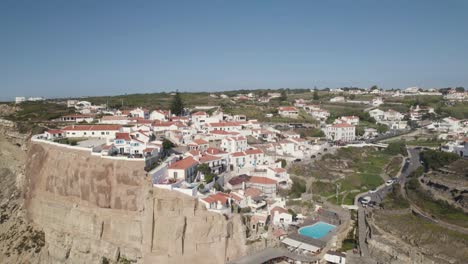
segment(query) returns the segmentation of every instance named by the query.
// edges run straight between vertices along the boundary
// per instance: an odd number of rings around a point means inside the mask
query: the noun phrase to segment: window
[[[102,132],[101,131],[101,135],[104,135],[106,133]]]

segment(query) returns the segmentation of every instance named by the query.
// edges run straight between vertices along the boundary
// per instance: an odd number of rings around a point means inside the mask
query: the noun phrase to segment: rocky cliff
[[[24,192],[27,218],[45,233],[45,245],[40,261],[44,263],[106,263],[132,261],[139,263],[223,263],[246,253],[245,238],[245,229],[239,216],[227,220],[224,216],[207,211],[197,200],[179,193],[153,188],[144,170],[142,162],[105,159],[91,155],[84,151],[67,149],[42,143],[30,143],[26,168],[26,182]]]

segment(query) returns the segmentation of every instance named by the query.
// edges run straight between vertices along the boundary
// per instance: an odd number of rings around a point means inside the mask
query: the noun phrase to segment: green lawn
[[[393,156],[382,151],[375,150],[371,148],[342,148],[334,155],[328,154],[321,162],[332,162],[326,164],[333,164],[333,162],[343,162],[344,159],[349,165],[348,170],[352,170],[352,172],[345,172],[345,178],[339,180],[334,183],[322,182],[313,182],[311,186],[311,190],[313,194],[317,194],[323,197],[327,197],[336,194],[337,184],[339,184],[339,193],[347,191],[347,194],[340,194],[337,202],[335,196],[329,199],[330,202],[340,204],[353,204],[355,195],[360,192],[374,188],[384,183],[381,175],[387,173],[390,167],[390,173],[394,173],[398,163],[398,170],[401,163],[401,158],[397,159]],[[323,174],[327,171],[309,172],[311,177],[321,177],[316,174]],[[357,190],[357,192],[351,193],[352,190]]]

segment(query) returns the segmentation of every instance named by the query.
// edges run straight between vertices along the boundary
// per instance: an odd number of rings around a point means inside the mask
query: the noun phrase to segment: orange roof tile
[[[276,181],[266,177],[252,176],[249,181],[249,182],[257,184],[264,184],[271,185],[275,184],[276,186]]]
[[[169,169],[175,169],[179,170],[182,169],[184,170],[194,166],[198,164],[198,162],[192,157],[188,157],[181,160],[177,161],[173,163],[169,166]]]

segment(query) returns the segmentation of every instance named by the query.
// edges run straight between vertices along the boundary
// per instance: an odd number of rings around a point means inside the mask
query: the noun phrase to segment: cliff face
[[[118,161],[92,156],[84,151],[72,150],[41,143],[31,143],[26,168],[25,201],[28,219],[44,231],[46,243],[41,260],[45,263],[98,263],[105,260],[116,262],[124,259],[135,260],[139,263],[222,263],[246,253],[245,240],[245,229],[238,216],[228,221],[221,215],[207,211],[197,200],[179,193],[153,188],[146,176],[141,161]]]

